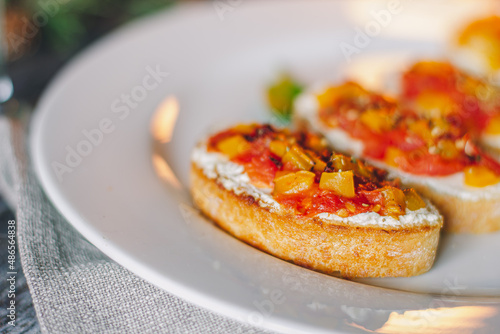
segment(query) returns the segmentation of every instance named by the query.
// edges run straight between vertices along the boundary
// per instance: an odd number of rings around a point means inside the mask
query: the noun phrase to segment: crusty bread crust
[[[478,201],[474,201],[460,198],[443,194],[422,184],[414,183],[405,184],[412,187],[433,202],[445,219],[444,231],[454,233],[472,233],[477,234],[494,232],[500,230],[500,203],[499,199],[482,199]]]
[[[477,201],[469,200],[454,196],[449,195],[442,193],[423,184],[415,182],[405,182],[405,186],[411,187],[415,189],[422,195],[430,200],[438,209],[444,218],[444,231],[454,233],[471,233],[478,234],[494,232],[500,230],[500,213],[499,198],[489,199],[482,199]],[[310,129],[316,131],[323,132],[319,129],[316,129],[308,120],[296,115],[294,119],[295,126],[300,129]],[[378,162],[377,166],[382,168],[383,163]],[[335,142],[330,144],[335,148]],[[343,152],[347,154],[352,154],[352,152]]]
[[[191,192],[195,203],[203,213],[213,220],[223,229],[244,242],[278,257],[302,266],[326,273],[346,277],[406,277],[422,274],[430,269],[434,260],[439,239],[440,225],[423,224],[422,226],[409,228],[391,228],[359,227],[349,226],[344,223],[324,220],[317,218],[301,218],[289,213],[273,212],[255,202],[252,197],[237,194],[226,189],[215,180],[207,178],[199,168],[193,164],[191,170]]]

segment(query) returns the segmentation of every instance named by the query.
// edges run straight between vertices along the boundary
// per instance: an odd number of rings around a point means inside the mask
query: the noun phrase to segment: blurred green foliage
[[[38,27],[45,47],[60,53],[70,53],[106,32],[123,23],[144,15],[157,11],[173,4],[175,0],[6,0],[7,6],[23,11],[28,19]]]
[[[290,121],[293,110],[293,105],[295,98],[303,91],[303,85],[297,81],[288,73],[282,73],[275,82],[270,85],[267,90],[267,100],[272,112],[274,116],[285,122]]]

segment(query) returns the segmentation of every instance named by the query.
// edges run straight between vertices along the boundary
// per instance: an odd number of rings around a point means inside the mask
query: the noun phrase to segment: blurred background
[[[31,103],[35,102],[46,85],[62,65],[74,55],[98,38],[122,24],[173,5],[177,1],[171,0],[6,0],[4,4],[4,50],[6,66],[6,70],[13,82],[16,99],[21,99]]]

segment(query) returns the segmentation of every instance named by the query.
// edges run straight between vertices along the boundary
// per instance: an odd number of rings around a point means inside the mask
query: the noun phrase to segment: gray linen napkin
[[[269,333],[262,330],[233,320],[191,304],[143,280],[111,260],[85,239],[61,216],[44,194],[33,171],[27,149],[27,120],[12,121],[2,116],[0,120],[0,192],[11,201],[17,201],[17,236],[21,261],[42,332],[49,333]]]

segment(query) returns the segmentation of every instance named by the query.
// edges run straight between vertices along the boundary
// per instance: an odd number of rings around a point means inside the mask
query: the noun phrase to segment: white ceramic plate
[[[500,329],[500,271],[497,258],[500,247],[500,234],[481,236],[444,236],[435,266],[429,273],[414,278],[366,280],[360,283],[338,279],[307,270],[272,257],[235,240],[200,217],[192,207],[187,191],[190,148],[213,128],[243,121],[269,119],[262,97],[264,87],[280,69],[289,69],[306,82],[334,80],[364,59],[381,59],[381,55],[407,57],[443,54],[444,42],[460,18],[470,14],[478,3],[442,4],[401,2],[399,12],[390,16],[386,25],[355,53],[350,64],[341,51],[341,43],[355,44],[357,31],[376,21],[371,11],[388,10],[388,3],[306,1],[268,2],[215,1],[200,5],[182,6],[126,27],[99,42],[72,62],[53,83],[38,106],[33,126],[31,146],[37,173],[46,192],[63,215],[91,242],[112,258],[146,280],[196,304],[258,326],[286,332],[424,332],[443,330],[450,333],[479,328]],[[149,118],[167,95],[178,99],[180,110],[171,140],[163,147],[179,187],[162,183],[153,168]]]

